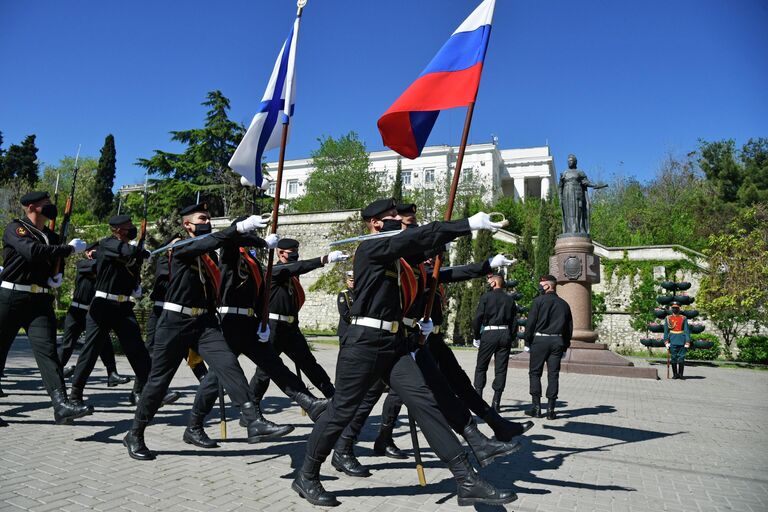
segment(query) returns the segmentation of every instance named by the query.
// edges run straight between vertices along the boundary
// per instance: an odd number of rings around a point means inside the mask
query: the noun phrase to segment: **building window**
[[[424,174],[424,180],[425,184],[433,184],[434,182],[434,169],[425,169]]]
[[[297,195],[298,193],[298,180],[293,179],[295,180],[287,180],[287,191],[288,195]]]
[[[268,192],[268,193],[270,196],[274,196],[276,191],[276,182],[273,181],[269,183]]]
[[[405,186],[410,186],[412,181],[412,171],[410,170],[403,170],[401,175],[402,183]]]

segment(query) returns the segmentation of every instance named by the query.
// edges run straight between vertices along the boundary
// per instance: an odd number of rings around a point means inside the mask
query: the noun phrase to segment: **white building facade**
[[[499,149],[495,143],[468,145],[464,156],[462,176],[470,176],[482,190],[485,202],[493,202],[502,197],[512,196],[521,202],[530,197],[547,198],[552,192],[556,177],[555,165],[548,146],[516,149]],[[403,192],[446,187],[455,167],[459,148],[455,146],[426,146],[419,157],[412,160],[403,158],[392,150],[370,152],[369,157],[371,171],[378,174],[380,180],[389,186],[394,182],[399,158],[402,170]],[[311,159],[285,160],[281,196],[287,199],[297,198],[305,193],[307,179],[313,170]],[[268,177],[274,179],[277,171],[277,162],[270,162],[267,166]],[[273,196],[276,184],[272,182],[268,193]]]

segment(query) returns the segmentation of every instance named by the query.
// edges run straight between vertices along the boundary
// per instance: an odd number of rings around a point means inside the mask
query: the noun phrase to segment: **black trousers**
[[[80,336],[86,330],[86,322],[87,310],[74,307],[70,307],[65,318],[62,342],[58,349],[58,356],[62,367],[66,366],[74,350],[75,345]],[[115,356],[111,341],[111,339],[104,341],[101,351],[99,355],[106,369],[108,374],[110,374],[117,371]]]
[[[380,379],[372,385],[364,396],[353,418],[341,434],[342,437],[356,440],[364,427],[366,421],[370,415],[374,407],[381,397],[388,390],[385,381]],[[402,400],[394,390],[390,388],[382,408],[381,424],[394,424],[404,404]]]
[[[171,311],[163,311],[157,322],[150,375],[137,406],[134,421],[136,427],[149,422],[154,417],[181,362],[191,348],[199,353],[216,373],[234,403],[240,407],[246,403],[255,401],[237,357],[225,340],[217,316],[210,312],[197,317],[191,317]]]
[[[495,376],[492,385],[492,389],[498,393],[503,392],[505,387],[512,339],[510,331],[507,329],[502,330],[487,330],[482,334],[478,351],[474,382],[475,387],[480,393],[486,385],[487,373],[491,357],[494,357],[495,371]]]
[[[50,294],[42,293],[38,294],[11,290],[0,288],[0,353],[4,369],[7,355],[14,340],[21,328],[25,330],[28,336],[31,347],[44,384],[49,395],[55,390],[65,388],[62,372],[56,350],[56,321],[53,306],[53,298]]]
[[[236,356],[244,354],[266,372],[270,379],[274,380],[283,392],[289,391],[309,393],[305,385],[283,362],[270,343],[259,341],[257,335],[259,324],[258,318],[227,314],[222,316],[221,326],[224,337],[229,347]],[[204,416],[212,410],[218,397],[219,379],[213,367],[201,382],[196,395],[193,407],[193,413]]]
[[[109,331],[114,331],[133,370],[136,377],[136,389],[141,389],[148,378],[150,363],[150,357],[142,340],[139,326],[133,311],[134,304],[129,301],[120,303],[102,298],[94,298],[86,317],[86,333],[85,342],[78,358],[72,382],[72,387],[84,388],[105,343],[109,342]]]
[[[530,348],[529,384],[531,397],[540,398],[542,395],[541,380],[544,365],[546,362],[548,383],[546,394],[547,399],[555,399],[558,397],[559,385],[559,375],[561,360],[566,348],[562,339],[560,336],[535,336]]]
[[[151,358],[153,352],[157,322],[159,318],[163,311],[162,307],[157,306],[153,306],[153,307],[147,320],[146,331],[146,347]]]
[[[464,403],[470,410],[480,417],[484,417],[490,409],[490,405],[486,403],[474,387],[472,382],[466,372],[459,363],[455,355],[445,342],[444,336],[441,332],[440,334],[431,334],[427,340],[427,346],[438,366],[440,370],[446,378],[449,385],[452,390]]]
[[[270,320],[270,342],[276,354],[285,353],[318,389],[327,398],[333,395],[334,388],[330,378],[326,372],[311,353],[306,339],[296,323],[291,324],[282,321]],[[258,366],[250,383],[253,394],[259,400],[263,397],[268,388],[270,380],[268,373]]]
[[[315,460],[324,461],[330,453],[339,437],[352,420],[357,410],[371,386],[382,380],[398,393],[439,458],[445,463],[462,453],[462,446],[448,426],[447,422],[415,361],[408,352],[403,335],[352,324],[342,340],[336,368],[336,391],[328,408],[315,423],[307,444],[305,456]]]

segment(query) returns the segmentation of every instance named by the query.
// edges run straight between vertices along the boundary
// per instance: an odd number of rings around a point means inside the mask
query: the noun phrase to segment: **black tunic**
[[[58,258],[70,256],[74,249],[70,245],[60,244],[59,236],[46,227],[39,231],[29,220],[14,219],[5,229],[3,236],[3,270],[0,274],[0,280],[25,285],[35,284],[44,287],[48,287],[48,279],[53,276],[54,267]]]
[[[96,255],[97,265],[96,290],[118,295],[130,295],[140,282],[140,270],[144,257],[145,251],[137,246],[119,240],[113,237],[108,237],[100,240]]]
[[[73,302],[77,302],[86,305],[90,304],[94,296],[96,290],[95,286],[96,274],[96,259],[81,259],[76,264],[77,271],[75,287],[72,298]]]
[[[496,289],[485,293],[480,297],[472,327],[475,339],[480,339],[482,326],[507,326],[510,334],[514,333],[516,329],[516,323],[515,319],[516,311],[516,305],[514,299],[502,289]]]
[[[316,258],[289,263],[278,263],[274,265],[273,270],[271,288],[271,294],[269,308],[270,313],[295,317],[294,323],[298,323],[298,314],[299,310],[297,302],[294,298],[295,290],[292,278],[307,273],[324,265],[321,258]]]
[[[244,308],[253,308],[259,318],[261,313],[262,295],[261,290],[256,290],[256,283],[245,258],[250,259],[256,266],[263,278],[263,273],[258,260],[250,255],[241,254],[240,247],[253,247],[262,248],[267,246],[264,240],[254,234],[239,236],[236,244],[224,246],[221,251],[220,266],[222,280],[221,287],[220,302],[222,306]]]
[[[530,347],[536,332],[546,334],[561,335],[566,348],[570,345],[573,328],[571,311],[569,305],[561,298],[554,293],[546,293],[535,298],[532,303],[526,324],[525,339],[525,345]]]
[[[339,293],[337,297],[337,305],[339,313],[339,320],[337,330],[337,334],[340,338],[344,336],[351,322],[351,306],[354,301],[354,290],[347,288]]]

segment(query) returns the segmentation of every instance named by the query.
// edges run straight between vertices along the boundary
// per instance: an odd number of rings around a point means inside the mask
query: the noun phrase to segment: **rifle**
[[[147,227],[148,205],[148,174],[145,174],[145,180],[143,194],[143,215],[139,231],[139,238],[137,244],[138,261],[141,263],[145,246]],[[136,287],[140,286],[141,272],[140,270],[141,266],[139,263],[139,269],[137,270],[136,281]]]
[[[70,192],[65,206],[64,215],[60,227],[60,233],[59,235],[60,243],[65,243],[68,236],[70,225],[70,221],[72,213],[76,188],[77,177],[79,170],[78,164],[81,145],[79,144],[74,166],[72,182]],[[63,258],[59,258],[54,268],[53,277],[60,273],[63,274],[64,270],[65,259]]]
[[[53,204],[56,205],[58,204],[59,188],[60,171],[57,171],[56,178]],[[49,231],[55,232],[56,219],[51,219],[49,222]]]

